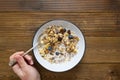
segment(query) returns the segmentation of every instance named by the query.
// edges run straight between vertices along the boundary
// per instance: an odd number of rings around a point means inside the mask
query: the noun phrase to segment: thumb
[[[22,56],[18,55],[15,56],[16,60],[21,68],[25,68],[23,67],[27,66],[27,64]]]

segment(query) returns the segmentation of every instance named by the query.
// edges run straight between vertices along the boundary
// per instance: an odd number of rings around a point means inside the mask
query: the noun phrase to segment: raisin
[[[60,37],[58,37],[58,41],[62,41],[62,38]]]
[[[71,31],[69,30],[66,32],[69,34],[71,34]]]
[[[64,29],[62,29],[61,28],[60,33],[64,34],[66,31],[65,27]]]
[[[65,54],[61,53],[59,54],[63,55]]]
[[[50,55],[52,55],[54,54],[50,52]]]

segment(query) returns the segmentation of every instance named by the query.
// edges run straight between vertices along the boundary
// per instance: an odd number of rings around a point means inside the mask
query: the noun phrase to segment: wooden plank
[[[32,11],[34,12],[0,12],[0,66],[2,66],[0,69],[0,80],[18,80],[20,79],[16,76],[8,65],[9,60],[9,56],[13,54],[15,52],[20,50],[24,50],[24,51],[28,49],[32,46],[32,40],[35,33],[38,28],[40,28],[39,26],[45,22],[52,19],[63,19],[68,20],[76,24],[81,30],[84,33],[86,41],[86,51],[84,56],[81,62],[76,67],[69,71],[61,73],[58,73],[50,72],[46,70],[42,67],[34,60],[35,62],[35,66],[41,73],[42,79],[45,80],[69,80],[67,79],[74,80],[110,80],[112,77],[112,80],[119,80],[120,78],[120,57],[119,59],[120,53],[119,55],[120,49],[120,13],[118,12],[114,12],[108,13],[110,12],[98,13],[79,13],[71,12],[73,13],[65,12],[66,13],[62,12],[61,13],[55,12],[36,12]]]
[[[84,63],[120,63],[120,57],[117,57],[120,55],[119,51],[120,53],[120,37],[86,37],[86,51],[84,57],[82,61]]]
[[[63,19],[72,21],[74,23],[79,26],[79,27],[83,32],[85,36],[86,42],[86,50],[85,55],[82,61],[82,63],[120,63],[120,58],[119,60],[120,53],[119,55],[120,47],[120,27],[119,23],[116,22],[119,21],[118,17],[119,13],[38,13],[34,12],[30,13],[26,12],[18,12],[12,13],[14,12],[11,12],[7,13],[0,13],[0,18],[1,16],[0,23],[0,49],[1,53],[7,52],[5,53],[9,54],[7,56],[5,55],[0,54],[1,58],[4,60],[10,56],[13,52],[21,50],[27,51],[25,50],[29,49],[32,45],[32,40],[36,31],[39,27],[42,24],[48,20],[52,19],[51,18],[52,15],[54,19],[57,18],[63,18]],[[92,20],[90,19],[91,17],[92,19]]]
[[[82,60],[82,63],[120,63],[120,59],[119,55],[120,57],[119,51],[120,53],[120,37],[86,37],[86,49],[85,54]],[[6,37],[8,38],[4,37],[2,39],[1,37],[0,44],[0,51],[1,61],[7,63],[9,62],[5,59],[8,59],[10,55],[12,55],[14,52],[23,50],[24,51],[28,50],[31,46],[32,48],[32,38],[34,37]],[[3,54],[7,54],[8,55],[3,55]],[[32,55],[32,52],[31,53]]]
[[[61,19],[68,20],[76,24],[83,32],[85,36],[94,37],[102,37],[100,36],[109,37],[120,37],[120,13],[55,13],[33,12],[10,12],[6,13],[2,12],[0,14],[0,33],[1,31],[2,35],[0,35],[2,37],[5,35],[9,34],[9,36],[15,36],[14,34],[18,34],[17,36],[21,36],[21,34],[31,35],[30,33],[32,32],[32,33],[36,31],[39,27],[41,25],[45,22],[49,20],[56,19]],[[6,31],[8,32],[5,32]]]
[[[0,0],[0,11],[27,11],[25,10],[30,11],[66,11],[64,12],[68,11],[83,12],[93,12],[108,11],[119,11],[120,9],[120,1],[118,0],[113,0],[115,1],[111,0],[61,0],[63,1],[59,0],[57,1],[55,0]]]
[[[42,79],[43,80],[70,80],[68,79],[73,80],[119,80],[120,78],[120,64],[80,64],[78,65],[74,68],[66,72],[61,73],[57,73],[51,72],[45,69],[38,64],[36,62],[35,65],[38,71],[40,71]],[[6,66],[5,63],[0,63],[0,64],[4,66],[0,68],[0,79],[3,80],[19,80],[19,79],[13,72],[10,67]],[[111,78],[113,79],[108,79]]]

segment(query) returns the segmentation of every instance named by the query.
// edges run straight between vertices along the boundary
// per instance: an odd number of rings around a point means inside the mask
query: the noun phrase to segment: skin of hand
[[[25,55],[24,57],[20,56],[25,53],[22,51],[21,52],[17,52],[10,56],[10,60],[11,62],[14,58],[17,62],[17,64],[15,64],[12,68],[15,73],[19,76],[21,80],[42,80],[40,78],[40,74],[39,73],[32,65],[34,64],[31,56],[29,55]]]

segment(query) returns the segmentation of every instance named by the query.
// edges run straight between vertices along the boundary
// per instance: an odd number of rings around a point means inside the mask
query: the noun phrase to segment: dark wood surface
[[[31,47],[32,47],[32,40],[37,29],[45,22],[49,20],[58,19],[62,19],[70,21],[77,25],[81,30],[83,33],[85,37],[86,43],[86,49],[84,57],[78,65],[72,69],[66,72],[61,73],[57,73],[51,72],[45,69],[37,63],[35,59],[34,58],[35,63],[34,67],[35,66],[41,74],[42,80],[120,80],[120,1],[118,0],[63,0],[59,1],[53,0],[4,0],[0,0],[0,80],[20,80],[8,65],[9,60],[9,56],[13,54],[14,52],[22,50],[26,51],[27,50]],[[32,51],[30,54],[32,55]]]
[[[66,11],[64,12],[68,11],[83,12],[91,12],[106,11],[119,11],[120,9],[120,0],[0,0],[0,11],[27,11],[25,10],[29,11],[33,10],[31,11]]]

